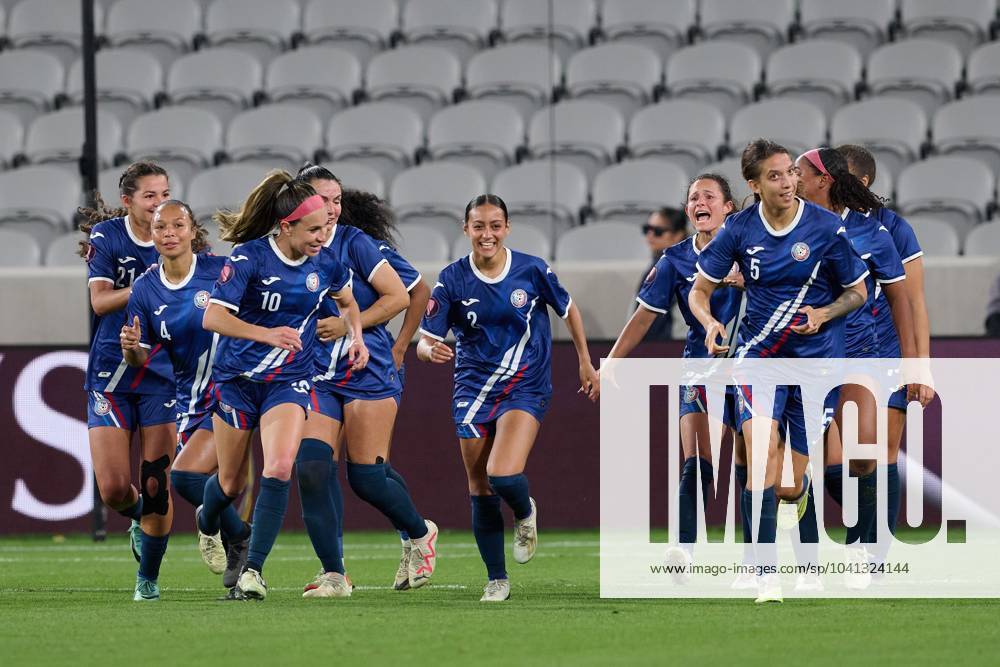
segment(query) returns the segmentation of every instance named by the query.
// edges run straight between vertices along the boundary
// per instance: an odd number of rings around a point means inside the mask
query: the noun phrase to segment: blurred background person
[[[650,214],[648,220],[641,228],[651,252],[651,265],[642,273],[642,281],[648,275],[650,270],[655,266],[664,250],[683,240],[687,235],[687,221],[683,210],[670,207],[663,207]],[[667,341],[672,339],[673,316],[671,310],[666,313],[657,317],[642,340],[643,342],[662,341]],[[639,288],[644,284],[640,281]]]

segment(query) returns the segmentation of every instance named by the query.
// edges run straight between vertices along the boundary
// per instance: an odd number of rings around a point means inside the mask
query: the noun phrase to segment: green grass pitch
[[[301,589],[319,566],[304,534],[282,533],[264,571],[271,589],[266,602],[221,602],[222,586],[201,563],[193,535],[173,535],[160,577],[164,597],[157,603],[133,603],[131,598],[136,566],[123,535],[98,545],[81,536],[57,542],[48,537],[0,539],[0,665],[211,665],[362,664],[367,665],[606,665],[610,664],[767,665],[997,664],[1000,603],[991,600],[801,601],[757,608],[750,600],[600,600],[597,532],[542,532],[537,559],[521,567],[508,556],[513,592],[509,603],[487,606],[478,602],[485,573],[470,533],[443,531],[439,545],[440,559],[433,583],[420,591],[394,592],[389,587],[398,559],[398,539],[391,533],[358,533],[347,536],[347,568],[357,588],[349,600],[301,599]]]

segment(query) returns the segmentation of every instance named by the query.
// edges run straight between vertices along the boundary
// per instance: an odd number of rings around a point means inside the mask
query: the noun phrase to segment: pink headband
[[[799,157],[804,158],[810,162],[820,173],[827,175],[833,180],[835,180],[823,163],[820,154],[820,149],[816,148],[808,151]]]
[[[319,209],[324,208],[325,205],[321,195],[315,194],[306,199],[301,203],[288,215],[280,220],[280,222],[294,222]]]

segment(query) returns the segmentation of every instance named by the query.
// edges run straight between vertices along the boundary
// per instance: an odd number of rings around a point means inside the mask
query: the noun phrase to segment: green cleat
[[[160,591],[157,582],[148,580],[141,577],[137,577],[137,581],[133,598],[134,601],[158,601],[160,598]]]
[[[132,554],[137,562],[141,562],[141,535],[142,533],[140,523],[133,519],[127,532],[128,532]]]

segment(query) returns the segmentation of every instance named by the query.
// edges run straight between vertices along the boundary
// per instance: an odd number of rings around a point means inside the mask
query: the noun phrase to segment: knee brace
[[[141,493],[143,502],[142,511],[143,516],[154,514],[166,515],[169,509],[169,491],[166,472],[171,463],[169,456],[165,455],[154,461],[142,461],[141,468]]]

